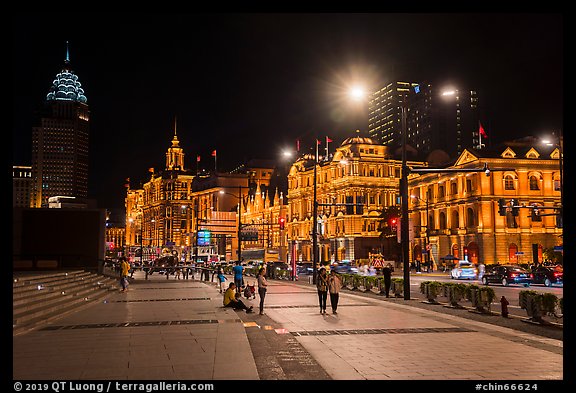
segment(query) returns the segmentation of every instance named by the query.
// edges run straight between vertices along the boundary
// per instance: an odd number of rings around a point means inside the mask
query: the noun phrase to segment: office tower
[[[55,196],[66,196],[80,198],[87,198],[88,190],[89,127],[89,110],[86,97],[76,74],[72,71],[68,47],[63,69],[57,74],[47,95],[35,127],[33,127],[32,150],[32,176],[34,180],[34,188],[31,200],[31,207],[47,207],[49,198]]]

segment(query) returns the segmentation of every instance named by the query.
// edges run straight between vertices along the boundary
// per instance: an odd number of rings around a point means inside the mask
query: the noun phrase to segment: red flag
[[[317,141],[316,139],[317,145],[321,145],[321,141],[317,139]]]
[[[151,173],[154,173],[154,169],[155,168],[151,167],[147,170]]]
[[[485,131],[480,122],[479,123],[479,130],[480,136],[481,134],[484,138],[488,138],[487,133],[486,135]]]
[[[213,150],[212,154],[210,154],[214,157],[216,157],[217,153],[216,154],[216,150]]]
[[[200,162],[201,160],[201,156],[199,155],[197,155],[197,162]]]
[[[326,141],[327,143],[332,142],[333,142],[327,135],[326,137]]]

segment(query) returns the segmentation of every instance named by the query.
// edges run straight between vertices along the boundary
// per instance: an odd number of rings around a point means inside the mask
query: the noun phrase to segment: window
[[[451,195],[456,195],[458,193],[457,188],[457,183],[455,182],[453,182],[451,183],[450,184],[451,191]]]
[[[458,211],[454,210],[452,213],[451,226],[452,229],[457,229],[459,226],[459,216]]]
[[[474,211],[472,208],[468,208],[467,211],[467,227],[473,227],[477,226],[477,222]]]
[[[443,185],[439,185],[438,188],[438,197],[443,197],[445,196],[445,192],[444,187]]]
[[[531,177],[530,175],[529,184],[530,190],[539,190],[539,179],[537,176],[533,175]]]
[[[466,188],[467,192],[469,192],[473,191],[472,184],[472,179],[468,178],[466,180]]]
[[[506,175],[504,179],[504,186],[505,190],[513,190],[515,189],[514,182],[514,177],[511,175]]]
[[[561,189],[560,179],[556,174],[554,177],[554,190],[556,191],[560,191]]]
[[[444,212],[440,212],[439,217],[439,229],[443,230],[446,229],[446,216]]]

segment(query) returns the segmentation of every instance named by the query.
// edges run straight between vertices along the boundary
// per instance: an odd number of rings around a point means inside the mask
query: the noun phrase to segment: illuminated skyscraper
[[[48,207],[48,198],[54,196],[67,196],[79,198],[87,198],[88,190],[89,130],[89,110],[86,97],[77,76],[72,70],[69,57],[69,52],[67,47],[65,62],[61,72],[57,74],[47,95],[37,123],[33,128],[32,149],[32,177],[34,181],[34,188],[32,192],[31,207]]]
[[[378,142],[390,146],[399,146],[401,141],[402,123],[402,106],[407,104],[407,142],[425,156],[435,150],[443,150],[453,159],[457,158],[466,148],[478,148],[486,142],[481,140],[479,134],[478,94],[473,90],[442,90],[428,83],[402,82],[393,82],[373,93],[369,103],[369,136]]]

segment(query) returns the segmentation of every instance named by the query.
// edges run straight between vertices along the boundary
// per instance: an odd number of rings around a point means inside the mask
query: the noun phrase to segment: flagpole
[[[215,174],[217,174],[217,154],[215,150],[214,159],[215,163],[214,161],[215,168]]]
[[[326,137],[326,154],[325,161],[329,160],[328,159],[329,151],[329,144],[328,146],[329,142],[328,142],[329,140],[327,136]]]
[[[482,148],[482,133],[483,132],[479,131],[479,144],[478,149],[481,150]]]

